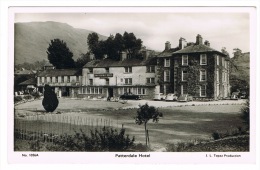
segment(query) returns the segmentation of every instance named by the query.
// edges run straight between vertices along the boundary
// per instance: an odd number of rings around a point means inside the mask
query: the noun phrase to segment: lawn
[[[163,113],[163,118],[160,119],[158,123],[149,122],[148,125],[151,147],[155,150],[165,148],[168,144],[180,142],[187,142],[193,140],[207,140],[211,138],[211,134],[216,131],[221,132],[225,132],[235,130],[239,127],[245,127],[240,117],[240,109],[242,105],[212,105],[208,106],[204,106],[193,106],[171,107],[163,107],[158,109]],[[97,101],[80,100],[62,99],[60,103],[58,111],[60,111],[62,116],[73,116],[78,119],[87,120],[89,117],[94,118],[99,118],[105,120],[109,120],[113,121],[112,127],[121,128],[122,124],[126,129],[126,133],[136,138],[136,143],[145,143],[144,132],[144,126],[135,124],[136,108],[128,109],[122,109],[125,107],[131,106],[131,103],[123,104],[117,102]],[[16,106],[16,113],[19,114],[27,113],[28,115],[43,112],[43,109],[39,100],[34,102],[26,103]],[[72,129],[63,119],[61,123],[56,123],[54,128],[63,133]],[[39,127],[43,129],[48,126],[48,122],[30,122],[35,125],[31,127],[34,128]],[[55,118],[56,114],[47,114],[42,116],[47,116]],[[62,126],[62,130],[58,128]]]

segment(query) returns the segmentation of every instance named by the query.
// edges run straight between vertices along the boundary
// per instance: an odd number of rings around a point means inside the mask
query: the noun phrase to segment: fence
[[[53,140],[54,137],[59,135],[66,134],[70,135],[82,130],[86,134],[90,134],[90,130],[100,129],[104,127],[118,127],[118,121],[114,121],[110,119],[106,119],[98,117],[86,116],[87,115],[82,116],[74,115],[71,112],[70,115],[56,114],[46,114],[44,115],[38,114],[31,116],[26,116],[22,118],[14,118],[14,134],[15,139],[30,140],[37,139],[47,141]]]

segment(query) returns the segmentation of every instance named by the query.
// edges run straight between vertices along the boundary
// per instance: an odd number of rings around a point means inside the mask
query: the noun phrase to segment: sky
[[[241,12],[219,11],[221,12],[207,10],[207,11],[197,12],[175,12],[171,11],[163,12],[120,12],[111,11],[98,12],[64,13],[52,13],[48,12],[38,13],[15,13],[15,22],[53,21],[66,23],[76,28],[80,28],[90,30],[106,36],[111,34],[115,35],[116,33],[133,32],[136,36],[138,38],[142,39],[143,45],[150,49],[158,51],[163,51],[165,47],[165,42],[168,41],[171,43],[171,47],[176,47],[181,36],[189,42],[195,42],[197,34],[201,34],[203,41],[207,40],[210,42],[210,46],[215,49],[221,51],[222,47],[225,47],[232,57],[234,47],[242,50],[242,52],[250,52],[250,15],[246,12]]]

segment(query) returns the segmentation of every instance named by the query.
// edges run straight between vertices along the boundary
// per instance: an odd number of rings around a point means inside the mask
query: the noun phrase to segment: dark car
[[[119,97],[121,98],[119,99],[127,100],[125,99],[132,100],[139,100],[140,98],[140,96],[130,93],[125,93]]]

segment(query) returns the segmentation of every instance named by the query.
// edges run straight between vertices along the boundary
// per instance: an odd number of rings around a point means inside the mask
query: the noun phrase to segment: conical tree
[[[47,112],[53,112],[57,107],[59,103],[58,99],[56,95],[49,85],[46,84],[44,88],[44,97],[42,101],[42,104],[44,108]]]

